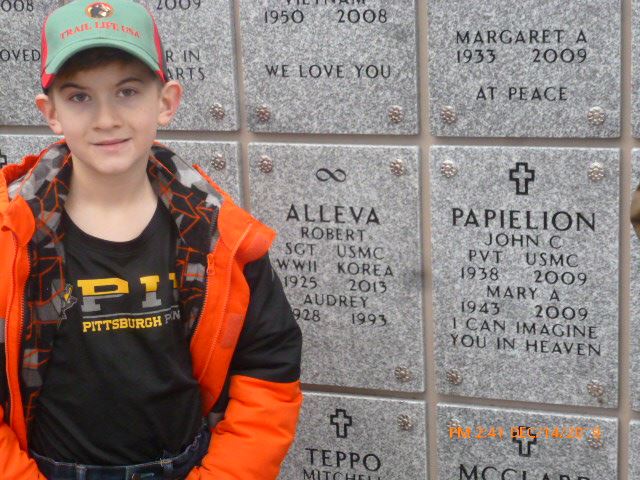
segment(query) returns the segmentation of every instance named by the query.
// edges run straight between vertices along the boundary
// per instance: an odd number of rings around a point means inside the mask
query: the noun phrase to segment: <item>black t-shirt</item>
[[[103,465],[123,465],[147,462],[178,453],[191,443],[202,423],[201,403],[198,383],[193,377],[186,324],[180,317],[174,268],[177,231],[171,215],[159,199],[158,205],[151,221],[137,238],[123,242],[108,241],[89,235],[78,228],[64,212],[62,217],[66,258],[66,286],[64,314],[59,327],[32,428],[30,444],[34,451],[58,461]]]

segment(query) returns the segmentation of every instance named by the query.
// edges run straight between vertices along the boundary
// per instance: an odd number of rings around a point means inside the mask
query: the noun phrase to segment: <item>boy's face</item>
[[[79,161],[99,175],[112,175],[125,174],[141,162],[147,163],[152,143],[155,139],[158,125],[167,125],[178,108],[183,90],[178,82],[170,81],[162,86],[154,79],[152,72],[139,62],[127,65],[114,63],[79,72],[68,78],[55,80],[49,91],[49,95],[40,94],[36,96],[36,104],[47,120],[53,132],[64,136],[72,153],[74,163]]]

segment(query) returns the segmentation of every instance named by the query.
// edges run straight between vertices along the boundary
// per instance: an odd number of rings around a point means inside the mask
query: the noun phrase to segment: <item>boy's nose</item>
[[[95,123],[95,126],[99,128],[110,128],[119,125],[121,121],[116,107],[108,102],[100,102],[97,108]]]

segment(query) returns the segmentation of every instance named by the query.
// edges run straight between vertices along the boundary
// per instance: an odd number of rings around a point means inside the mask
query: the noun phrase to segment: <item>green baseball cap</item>
[[[48,88],[64,63],[73,55],[83,50],[95,47],[112,47],[126,51],[148,65],[163,82],[167,81],[161,41],[156,23],[150,12],[140,3],[130,0],[111,0],[103,2],[92,0],[75,0],[49,13],[43,25],[41,34],[42,50],[42,65],[41,81],[43,90]]]

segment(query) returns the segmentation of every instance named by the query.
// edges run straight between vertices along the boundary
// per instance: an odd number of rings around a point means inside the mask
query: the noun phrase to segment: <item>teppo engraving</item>
[[[400,429],[404,431],[408,431],[412,429],[413,427],[413,423],[411,419],[408,415],[402,414],[397,417],[397,423]]]
[[[356,480],[427,479],[426,458],[425,406],[423,402],[330,394],[306,393],[294,442],[282,466],[280,480],[320,480],[329,479],[344,480],[351,479]]]
[[[264,123],[270,121],[271,117],[271,112],[268,106],[263,105],[255,108],[256,116],[257,117],[259,121]]]
[[[214,154],[213,158],[211,160],[211,166],[216,170],[224,170],[226,167],[226,160],[225,160],[223,155],[218,153],[219,154]]]
[[[184,89],[182,103],[170,125],[161,128],[175,130],[224,131],[234,131],[239,129],[238,110],[237,72],[234,39],[233,1],[229,0],[209,0],[205,2],[200,0],[138,0],[151,12],[156,19],[161,36],[164,50],[164,61],[169,79],[179,81]]]
[[[464,382],[453,384],[443,371],[436,379],[439,392],[460,395],[578,405],[615,406],[617,399],[618,276],[619,184],[619,151],[611,149],[526,148],[508,147],[436,147],[431,148],[431,195],[433,302],[437,364],[459,368],[464,374]],[[595,189],[586,177],[587,168],[597,161],[608,172]],[[606,395],[594,397],[587,394],[586,383],[596,371]],[[454,182],[439,174],[443,162],[455,160],[461,168]],[[548,372],[543,383],[539,381],[538,371]]]
[[[463,379],[462,375],[458,370],[454,369],[449,369],[446,373],[447,380],[450,384],[457,385],[461,384]]]
[[[215,103],[210,107],[209,112],[211,116],[217,120],[221,120],[224,119],[226,113],[224,108],[221,104],[217,103]]]
[[[454,124],[457,120],[457,114],[454,107],[450,106],[444,106],[440,113],[440,117],[443,123],[449,125]]]
[[[404,111],[402,107],[398,106],[393,106],[389,108],[388,113],[389,121],[392,123],[396,124],[401,123],[404,119]]]
[[[617,480],[617,419],[591,416],[567,415],[494,408],[471,407],[443,404],[437,406],[437,439],[439,480],[461,479],[474,480],[490,479],[537,480]],[[457,418],[460,424],[451,429],[450,418]]]
[[[405,174],[406,172],[406,166],[403,160],[401,159],[394,159],[390,164],[390,169],[392,174],[397,176],[401,176]]]
[[[429,117],[432,134],[439,136],[488,137],[590,137],[609,138],[620,136],[621,70],[621,0],[586,0],[579,4],[557,0],[541,2],[537,0],[523,0],[513,3],[500,0],[485,0],[480,8],[470,8],[468,0],[430,0],[428,9],[429,83]],[[458,116],[445,109],[453,105]],[[598,110],[587,113],[597,105]]]
[[[440,167],[440,171],[443,176],[447,178],[451,178],[457,175],[458,171],[458,168],[452,161],[448,160],[444,162],[443,161]]]
[[[416,0],[321,1],[241,0],[239,4],[240,22],[243,38],[252,40],[243,43],[244,80],[247,103],[250,107],[248,118],[250,130],[258,132],[359,134],[389,134],[398,135],[417,134],[419,121],[416,19]],[[267,124],[255,116],[251,110],[262,102],[269,105],[274,114]]]
[[[593,126],[598,126],[603,125],[606,119],[606,112],[600,107],[593,107],[588,111],[587,117],[589,124]]]
[[[589,167],[588,174],[588,178],[593,181],[597,182],[603,179],[606,173],[604,167],[601,163],[595,162]]]
[[[374,388],[399,391],[419,391],[423,382],[423,341],[421,313],[421,282],[418,149],[414,147],[392,147],[254,143],[249,146],[250,175],[253,213],[279,232],[270,253],[274,268],[282,280],[289,301],[303,333],[302,380],[307,383]],[[262,175],[257,167],[263,154],[279,162],[270,175]],[[395,159],[403,159],[404,175],[392,175],[390,164]]]

